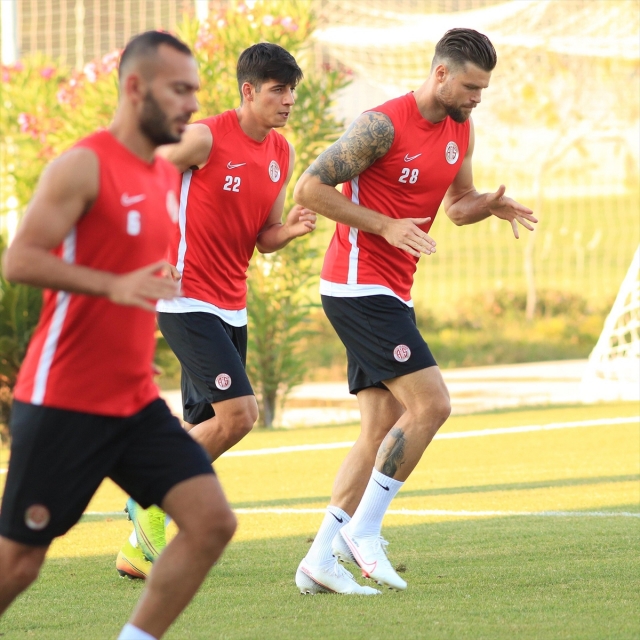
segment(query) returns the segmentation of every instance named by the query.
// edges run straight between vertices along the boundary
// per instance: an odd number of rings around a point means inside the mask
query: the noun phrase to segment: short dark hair
[[[439,61],[446,60],[456,67],[462,67],[469,62],[490,73],[497,65],[497,55],[494,47],[487,36],[472,29],[460,28],[448,30],[437,44],[432,65],[432,70]]]
[[[250,46],[242,52],[237,62],[237,78],[239,91],[242,99],[242,85],[246,82],[250,83],[259,91],[262,83],[269,80],[273,80],[295,87],[303,77],[303,73],[293,56],[281,46],[272,43],[264,42]]]
[[[191,50],[188,46],[168,32],[162,31],[150,30],[137,35],[131,38],[127,44],[121,56],[119,64],[119,78],[122,78],[122,70],[129,61],[137,58],[155,55],[160,45],[166,45],[178,51],[191,56],[193,55]]]

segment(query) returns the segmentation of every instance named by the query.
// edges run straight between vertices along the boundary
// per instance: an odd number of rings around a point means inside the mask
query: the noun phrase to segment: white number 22
[[[223,189],[228,191],[239,192],[241,182],[241,178],[228,175],[225,178],[225,183]]]

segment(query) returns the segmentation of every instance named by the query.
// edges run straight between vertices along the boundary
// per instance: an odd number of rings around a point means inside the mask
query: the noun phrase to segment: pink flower
[[[10,74],[7,69],[3,67],[2,70],[2,82],[9,82],[11,76],[10,75]]]
[[[97,79],[97,69],[95,63],[92,62],[85,65],[83,71],[88,81],[92,83],[95,83]]]
[[[285,16],[281,21],[281,25],[288,31],[296,31],[298,28],[298,26],[293,20],[290,16]]]
[[[40,76],[47,80],[51,78],[55,73],[55,69],[52,67],[46,67],[40,70]]]

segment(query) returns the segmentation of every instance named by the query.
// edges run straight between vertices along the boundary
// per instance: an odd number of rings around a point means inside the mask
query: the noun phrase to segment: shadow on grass
[[[592,486],[603,484],[622,482],[640,481],[640,473],[623,475],[576,478],[567,478],[530,482],[493,484],[494,485],[480,485],[411,490],[401,490],[398,496],[403,497],[434,496],[473,493],[483,493],[509,491],[516,491],[575,486]],[[265,501],[255,501],[237,502],[232,504],[232,508],[259,508],[324,503],[329,503],[330,496],[312,496],[309,497],[285,498]]]

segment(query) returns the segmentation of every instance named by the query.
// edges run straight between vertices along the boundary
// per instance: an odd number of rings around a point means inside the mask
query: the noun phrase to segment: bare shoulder
[[[340,183],[349,181],[361,173],[389,151],[394,141],[394,129],[392,121],[386,114],[372,111],[364,113],[353,122],[341,138],[320,155],[307,171],[312,175],[316,175],[322,183],[334,186]]]
[[[71,195],[80,196],[87,201],[93,200],[97,197],[99,189],[99,160],[97,155],[93,150],[83,147],[75,147],[62,154],[48,165],[41,177],[39,190],[45,190],[50,197],[63,199]]]
[[[393,142],[395,133],[393,124],[388,115],[380,112],[370,111],[362,114],[353,122],[346,132],[344,136],[347,140],[353,140],[355,144],[366,145],[371,148],[376,157],[380,157],[388,152]]]

